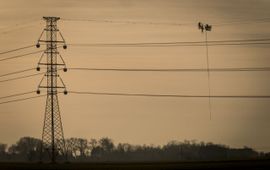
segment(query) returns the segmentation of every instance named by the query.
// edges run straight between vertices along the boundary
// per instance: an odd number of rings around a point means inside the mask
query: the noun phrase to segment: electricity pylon
[[[201,30],[202,33],[205,33],[205,41],[207,62],[207,66],[208,82],[208,88],[209,102],[208,100],[209,105],[210,121],[212,118],[212,109],[211,96],[210,98],[211,94],[211,90],[210,73],[210,66],[209,62],[208,45],[208,39],[207,32],[210,32],[212,30],[212,26],[208,24],[204,24],[200,22],[198,24],[198,29]]]
[[[41,93],[40,89],[44,88],[47,89],[47,98],[46,102],[44,122],[43,127],[40,159],[43,159],[44,153],[48,153],[52,163],[55,163],[57,155],[66,156],[66,149],[64,136],[63,129],[59,107],[58,96],[58,89],[64,89],[63,93],[67,95],[66,87],[58,73],[59,67],[63,67],[65,72],[67,71],[65,63],[63,59],[57,49],[61,45],[65,50],[67,47],[65,41],[61,33],[57,27],[57,21],[61,18],[57,17],[43,17],[46,23],[46,26],[42,32],[35,47],[39,48],[42,43],[46,44],[46,48],[40,59],[38,63],[37,71],[40,71],[42,66],[46,67],[46,71],[44,76],[38,86],[37,94]],[[62,40],[56,40],[59,34]],[[47,79],[47,83],[43,83],[43,79]],[[47,57],[43,57],[45,53]],[[43,35],[45,38],[43,40]]]

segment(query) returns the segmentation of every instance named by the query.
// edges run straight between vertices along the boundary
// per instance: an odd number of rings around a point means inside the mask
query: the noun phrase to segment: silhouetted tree
[[[23,137],[22,139],[21,137],[17,143],[12,145],[7,149],[7,153],[10,155],[11,159],[19,161],[31,161],[36,160],[38,159],[38,155],[40,152],[41,141],[38,139],[30,137]]]
[[[7,151],[7,145],[5,144],[0,143],[0,159],[6,160],[7,158],[7,154],[6,149]]]
[[[114,144],[112,140],[106,137],[103,138],[102,137],[99,141],[99,144],[101,148],[104,148],[102,149],[106,152],[112,152],[112,151],[114,148]]]
[[[66,139],[67,154],[69,158],[80,159],[84,159],[88,156],[90,156],[90,148],[91,148],[88,144],[88,143],[87,139],[77,138],[68,138],[70,139]]]
[[[7,146],[8,145],[0,143],[0,154],[6,154]]]
[[[172,141],[163,146],[145,145],[133,145],[126,143],[120,143],[116,146],[110,138],[105,137],[98,140],[94,139],[89,140],[81,138],[72,138],[66,139],[67,154],[70,161],[122,161],[120,162],[129,161],[200,161],[205,160],[209,161],[218,160],[252,159],[270,159],[270,153],[265,153],[261,152],[259,153],[248,147],[238,148],[232,148],[223,145],[203,142],[198,142],[194,140],[190,141],[185,140],[184,142]],[[39,159],[41,140],[30,137],[22,137],[17,143],[12,145],[7,148],[7,144],[0,144],[0,161],[33,161]]]

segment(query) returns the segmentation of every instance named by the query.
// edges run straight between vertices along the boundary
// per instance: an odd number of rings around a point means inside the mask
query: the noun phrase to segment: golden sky
[[[0,0],[0,52],[35,43],[46,23],[42,20],[42,16],[57,16],[64,18],[57,23],[67,43],[126,43],[149,42],[192,41],[204,41],[204,35],[197,29],[197,21],[213,24],[213,30],[208,35],[208,40],[221,40],[265,38],[269,37],[269,23],[254,23],[221,25],[235,21],[243,21],[261,18],[269,18],[270,12],[270,1],[266,0],[90,0]],[[269,99],[212,99],[212,121],[209,117],[208,98],[157,98],[81,95],[70,94],[66,96],[60,95],[60,108],[66,137],[72,137],[99,138],[105,136],[112,138],[116,142],[128,142],[134,144],[164,144],[171,140],[188,140],[209,141],[229,145],[235,147],[250,146],[260,150],[270,151],[270,128]],[[71,71],[61,74],[68,90],[79,91],[142,93],[180,94],[208,95],[207,73],[165,72],[121,72]],[[79,47],[71,46],[66,50],[59,50],[69,67],[126,68],[206,68],[206,54],[205,47],[155,47],[143,48],[127,47],[123,48],[113,47]],[[4,143],[14,143],[19,137],[28,136],[41,137],[41,133],[45,106],[45,98],[31,100],[15,103],[0,105],[0,141]],[[213,72],[211,76],[211,93],[215,95],[270,95],[269,72]],[[269,46],[218,46],[209,48],[210,68],[247,67],[270,67]],[[37,76],[32,78],[0,83],[0,96],[35,90],[41,78]],[[36,67],[40,55],[34,55],[23,58],[0,62],[0,70],[1,74],[28,68]],[[101,22],[67,21],[63,19],[84,19],[145,22],[179,23],[183,26],[168,25],[115,23]],[[36,51],[34,48],[5,55],[9,56]]]

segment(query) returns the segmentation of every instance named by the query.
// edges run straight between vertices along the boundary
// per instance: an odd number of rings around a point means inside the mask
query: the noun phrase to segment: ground
[[[108,163],[110,162],[104,163],[59,163],[55,164],[39,163],[26,163],[10,162],[0,163],[0,169],[3,170],[62,170],[119,170],[133,170],[137,169],[142,170],[175,170],[179,169],[188,170],[213,169],[234,170],[255,170],[270,169],[270,160],[242,160],[240,161],[230,161],[198,162],[149,162],[141,163],[143,162],[137,163]]]

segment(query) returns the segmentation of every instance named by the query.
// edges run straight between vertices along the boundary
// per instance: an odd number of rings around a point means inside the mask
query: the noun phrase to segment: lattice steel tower
[[[44,157],[44,154],[47,153],[53,163],[55,162],[58,155],[66,156],[66,149],[64,137],[63,129],[59,107],[58,97],[57,93],[62,93],[67,94],[66,87],[58,73],[59,67],[62,67],[65,72],[67,71],[65,63],[63,59],[57,49],[61,45],[65,50],[67,47],[65,41],[61,33],[57,27],[57,21],[61,18],[57,17],[43,17],[46,23],[46,27],[42,32],[38,40],[36,47],[39,48],[41,44],[46,44],[46,48],[40,59],[38,63],[37,72],[44,68],[39,66],[44,66],[47,70],[38,86],[37,94],[41,93],[40,89],[44,88],[47,89],[47,96],[44,121],[42,136],[41,157],[41,161]],[[61,40],[57,40],[58,35],[60,34]],[[44,79],[47,79],[47,83],[43,83]],[[63,91],[59,92],[58,89],[63,89]]]

